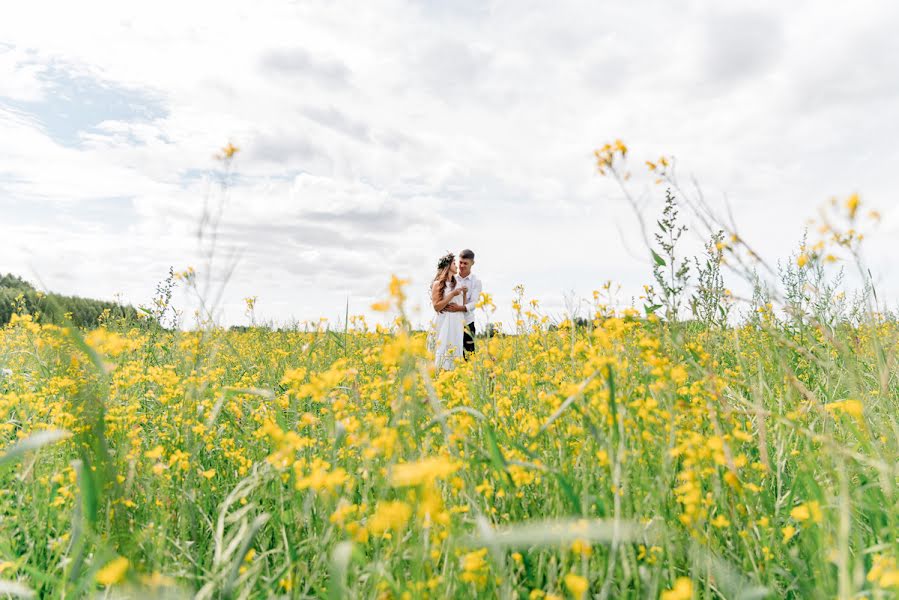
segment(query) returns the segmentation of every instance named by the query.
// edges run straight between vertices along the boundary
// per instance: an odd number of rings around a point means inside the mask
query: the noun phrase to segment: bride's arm
[[[453,298],[458,293],[458,289],[442,297],[441,296],[441,282],[435,282],[432,286],[431,293],[432,304],[435,311],[439,313],[443,311]]]

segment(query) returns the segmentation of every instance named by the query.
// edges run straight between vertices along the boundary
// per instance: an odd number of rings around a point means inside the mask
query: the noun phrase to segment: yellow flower
[[[391,483],[394,487],[402,487],[415,486],[433,482],[437,479],[444,479],[453,474],[460,468],[460,464],[445,457],[429,457],[412,463],[404,463],[395,465],[392,470]]]
[[[141,340],[127,337],[108,330],[104,327],[99,327],[86,334],[84,339],[87,344],[105,356],[116,357],[128,352],[132,351],[140,347]]]
[[[492,296],[486,292],[482,292],[477,301],[475,308],[489,308],[493,311],[497,310],[496,309],[496,305],[494,304]]]
[[[461,559],[463,573],[460,578],[464,581],[476,584],[479,588],[487,582],[487,564],[486,560],[487,548],[482,549],[467,553]]]
[[[880,587],[885,588],[894,588],[899,587],[899,570],[894,569],[885,573],[880,577],[879,582]]]
[[[846,202],[846,207],[848,211],[850,219],[854,219],[856,215],[860,202],[859,194],[853,192],[849,197]]]
[[[810,512],[808,508],[804,503],[795,507],[790,511],[790,516],[798,521],[804,521],[810,518]]]
[[[404,287],[409,283],[409,279],[398,278],[396,275],[392,275],[389,287],[389,295],[396,303],[397,307],[402,307],[406,298]]]
[[[796,528],[790,525],[786,526],[787,527],[782,528],[783,542],[784,543],[788,542],[796,533]]]
[[[711,522],[712,525],[717,528],[724,528],[730,526],[730,521],[726,517],[722,515],[717,515]]]
[[[823,512],[822,512],[819,501],[811,501],[797,506],[790,512],[791,516],[798,521],[804,521],[810,518],[816,523],[821,523],[823,519]]]
[[[221,150],[221,152],[215,157],[221,160],[231,159],[234,155],[241,150],[230,142]]]
[[[809,259],[809,255],[804,252],[797,257],[796,261],[797,265],[801,268],[805,266],[808,263]]]
[[[297,478],[295,486],[297,490],[311,489],[315,491],[323,491],[332,492],[337,488],[341,486],[348,480],[348,476],[346,472],[343,468],[338,468],[333,471],[329,471],[325,468],[321,467],[314,469],[308,476]]]
[[[564,576],[564,584],[569,592],[574,598],[579,600],[583,598],[587,591],[589,586],[589,583],[587,579],[579,575],[573,573],[569,573]]]
[[[576,554],[586,557],[592,556],[593,549],[591,545],[587,540],[581,539],[576,539],[571,545],[571,551]]]
[[[678,365],[671,369],[670,375],[672,380],[678,385],[682,385],[686,382],[688,377],[688,373],[686,369],[682,366]]]
[[[847,399],[828,404],[824,407],[831,412],[839,411],[849,415],[857,419],[861,418],[863,414],[863,405],[859,400],[851,399]]]
[[[687,577],[679,577],[676,580],[672,589],[662,592],[660,596],[660,600],[691,600],[693,596],[693,585],[691,579]]]
[[[98,570],[95,576],[96,580],[100,585],[109,586],[120,582],[124,577],[128,569],[130,564],[127,558],[119,556],[108,562],[105,566]]]
[[[887,555],[879,554],[875,554],[872,561],[872,566],[866,577],[869,582],[875,583],[882,588],[899,587],[899,571],[896,567],[896,561],[894,557]]]
[[[373,535],[382,535],[389,530],[398,531],[404,528],[408,522],[412,514],[412,509],[408,504],[402,501],[390,501],[386,502],[379,502],[376,507],[374,513],[368,520],[367,528]]]
[[[290,387],[297,387],[301,385],[305,382],[307,373],[306,369],[302,368],[296,368],[285,371],[280,383],[283,385]]]

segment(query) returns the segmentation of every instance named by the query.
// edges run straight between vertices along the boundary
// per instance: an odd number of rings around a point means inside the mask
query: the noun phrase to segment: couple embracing
[[[467,359],[475,349],[475,307],[481,294],[482,286],[481,281],[470,272],[474,262],[474,252],[466,248],[459,253],[458,262],[451,252],[440,258],[437,265],[437,273],[431,285],[431,302],[436,313],[434,347],[436,368],[451,370],[461,358]]]

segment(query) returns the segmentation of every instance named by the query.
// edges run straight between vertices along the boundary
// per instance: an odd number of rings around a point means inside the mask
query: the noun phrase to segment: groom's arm
[[[481,294],[482,289],[482,285],[479,279],[476,279],[471,286],[468,293],[471,295],[467,298],[468,302],[464,306],[466,312],[474,313],[476,306]]]

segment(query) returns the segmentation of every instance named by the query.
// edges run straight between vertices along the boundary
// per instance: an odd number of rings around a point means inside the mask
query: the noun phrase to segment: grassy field
[[[375,305],[393,325],[372,330],[357,316],[341,330],[278,331],[258,326],[229,331],[205,322],[188,332],[172,326],[173,272],[143,315],[104,312],[97,327],[64,326],[33,314],[20,298],[0,338],[0,596],[176,598],[649,598],[886,598],[899,590],[897,483],[899,472],[899,320],[880,306],[860,257],[862,218],[856,194],[824,211],[817,243],[804,240],[793,258],[773,269],[731,228],[721,226],[701,197],[682,192],[674,176],[673,160],[662,158],[646,165],[669,189],[653,238],[642,225],[653,273],[639,309],[617,307],[610,284],[595,292],[588,314],[556,323],[518,288],[506,334],[479,340],[479,353],[455,371],[435,373],[424,333],[412,331],[404,314],[404,281],[392,279],[388,298]],[[676,195],[709,233],[703,258],[685,262],[679,251],[680,225]],[[635,209],[641,204],[628,193],[627,147],[618,140],[596,151],[598,172],[615,179]],[[842,292],[838,263],[858,267],[863,289],[852,297]],[[723,265],[751,284],[752,298],[737,299],[723,284]],[[196,272],[190,268],[180,280],[197,292]],[[780,277],[776,285],[763,284],[759,270]],[[492,318],[492,300],[482,296],[483,317]]]
[[[475,359],[453,372],[433,373],[422,333],[407,334],[400,317],[393,331],[168,331],[115,321],[88,332],[37,323],[24,314],[0,331],[0,438],[6,449],[0,465],[0,592],[69,599],[95,593],[115,597],[353,597],[357,598],[518,597],[522,598],[889,597],[899,584],[896,504],[899,325],[887,317],[859,321],[786,318],[764,310],[738,327],[669,322],[603,306],[598,297],[590,322],[546,329],[525,301],[517,302],[519,334],[483,339]],[[402,282],[393,282],[393,310],[402,302]]]

